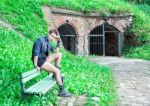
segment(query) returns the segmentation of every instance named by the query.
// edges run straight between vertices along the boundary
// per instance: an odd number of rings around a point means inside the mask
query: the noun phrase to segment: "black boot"
[[[66,90],[65,90],[63,86],[59,86],[60,88],[60,90],[58,96],[65,97],[71,97],[73,95],[70,93]]]

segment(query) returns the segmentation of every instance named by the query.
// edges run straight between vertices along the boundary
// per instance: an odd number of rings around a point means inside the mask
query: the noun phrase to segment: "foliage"
[[[5,28],[0,28],[0,36],[1,34],[0,41],[0,54],[1,52],[0,59],[0,69],[1,67],[0,76],[0,82],[1,88],[0,86],[1,91],[0,98],[0,104],[5,106],[12,105],[18,106],[23,105],[39,105],[43,104],[46,105],[53,104],[57,105],[56,100],[56,99],[58,92],[58,87],[56,87],[42,99],[37,96],[31,97],[30,96],[26,102],[22,102],[21,99],[20,94],[20,90],[19,75],[20,73],[28,70],[33,68],[31,60],[30,61],[31,56],[32,42],[26,38],[20,37],[19,34],[13,31],[9,30]],[[62,67],[62,71],[65,75],[66,76],[65,85],[68,90],[72,93],[76,95],[81,95],[86,94],[89,96],[100,96],[102,105],[113,103],[116,99],[116,95],[115,91],[114,82],[112,79],[111,72],[108,68],[99,66],[95,64],[88,61],[82,57],[80,56],[74,56],[68,52],[66,52],[62,50],[63,54]]]
[[[150,60],[150,44],[147,44],[137,47],[132,48],[134,47],[127,48],[124,52],[124,56],[126,57],[133,58],[141,58],[146,60]]]
[[[133,3],[142,4],[146,4],[150,5],[150,0],[125,0]]]
[[[127,3],[122,0],[111,0],[111,3],[110,1],[102,0],[101,1],[97,0],[64,0],[65,1],[59,0],[54,0],[56,1],[50,0],[41,0],[41,3],[44,5],[53,6],[61,8],[65,8],[78,11],[82,11],[86,13],[94,12],[98,12],[105,16],[108,16],[112,14],[118,14],[128,12],[132,14],[133,16],[133,24],[131,29],[130,27],[130,32],[134,32],[137,36],[138,34],[138,40],[141,41],[145,41],[149,42],[150,40],[150,33],[148,33],[150,30],[150,16],[146,13],[150,11],[149,6],[145,5],[143,5],[143,7],[147,7],[147,9],[142,9],[141,10],[142,6],[141,7],[135,4],[135,5]]]
[[[145,9],[141,9],[139,6],[135,5],[128,4],[128,3],[121,0],[114,0],[108,1],[104,0],[98,1],[100,0],[35,0],[20,0],[17,2],[14,0],[9,1],[7,0],[0,0],[1,1],[0,6],[0,13],[4,15],[1,15],[1,18],[5,21],[12,24],[16,29],[17,30],[21,31],[24,35],[33,40],[34,40],[40,35],[46,34],[47,30],[47,27],[45,22],[43,18],[42,7],[42,5],[46,5],[56,7],[69,9],[79,11],[81,11],[85,13],[94,12],[98,12],[102,14],[103,15],[117,14],[127,12],[129,12],[133,14],[133,25],[131,29],[130,30],[140,37],[137,38],[141,41],[150,41],[150,33],[148,33],[150,30],[150,16],[146,13],[149,12],[149,7],[145,5],[142,6],[147,7],[146,11],[147,11],[145,14]]]
[[[11,25],[18,31],[26,37],[20,37],[18,33],[8,29],[0,27],[0,62],[0,86],[1,84],[0,91],[1,89],[0,98],[0,104],[5,106],[12,105],[18,106],[23,105],[33,105],[37,106],[42,104],[47,105],[52,104],[57,105],[56,99],[58,92],[58,87],[56,87],[41,100],[38,96],[31,97],[25,102],[20,101],[20,94],[19,73],[33,68],[30,60],[31,52],[31,48],[35,39],[40,36],[46,34],[47,30],[47,26],[43,16],[42,9],[42,4],[56,7],[65,8],[73,10],[81,11],[85,13],[95,12],[99,12],[105,14],[105,15],[110,14],[114,14],[114,13],[118,14],[124,12],[130,12],[134,15],[133,25],[131,31],[135,32],[139,36],[139,40],[145,41],[150,41],[149,35],[150,27],[150,16],[146,13],[150,11],[148,5],[146,11],[140,6],[135,5],[131,5],[121,0],[114,0],[108,1],[104,0],[98,1],[100,0],[18,0],[16,3],[16,0],[0,0],[0,19]],[[66,80],[65,85],[68,90],[77,95],[86,94],[90,96],[100,96],[101,100],[101,105],[108,105],[114,102],[117,98],[115,90],[115,86],[112,75],[110,69],[95,64],[88,61],[84,58],[80,56],[74,56],[69,53],[62,50],[63,54],[62,67],[62,71],[67,76]],[[144,54],[147,52],[145,59],[149,58],[149,46],[145,44],[140,51],[145,50]],[[126,56],[133,57],[137,57],[137,55],[132,55],[140,49],[130,49],[134,52],[129,51],[130,55],[126,52]],[[144,55],[140,52],[141,54],[140,59]]]
[[[24,35],[32,40],[35,40],[39,35],[46,34],[47,30],[47,26],[45,20],[43,19],[43,15],[40,3],[38,1],[32,0],[17,0],[17,3],[16,0],[0,0],[0,12],[2,15],[1,14],[0,18],[6,22],[11,24],[17,31],[19,31],[24,34]]]

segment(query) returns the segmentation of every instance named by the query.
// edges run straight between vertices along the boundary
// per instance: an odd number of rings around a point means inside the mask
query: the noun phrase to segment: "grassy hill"
[[[30,1],[22,0],[16,2],[16,0],[9,1],[5,0],[0,0],[0,13],[1,15],[0,20],[7,24],[11,26],[11,28],[5,28],[5,25],[0,25],[0,64],[0,86],[1,84],[0,91],[1,89],[0,98],[0,104],[5,106],[12,105],[18,106],[23,105],[33,105],[40,106],[42,102],[42,104],[47,105],[51,104],[57,105],[56,100],[58,92],[58,87],[55,87],[52,91],[47,94],[43,100],[41,100],[39,96],[29,97],[26,102],[21,102],[20,91],[19,76],[20,72],[23,72],[28,70],[33,69],[32,63],[30,59],[31,59],[31,51],[33,43],[39,36],[44,36],[47,32],[47,26],[45,20],[44,22],[43,14],[41,10],[41,4],[39,1],[29,0]],[[75,56],[63,50],[61,50],[63,53],[62,67],[62,71],[66,76],[65,85],[68,90],[72,93],[76,95],[81,95],[86,94],[89,96],[100,96],[101,100],[100,104],[103,105],[111,104],[115,103],[117,96],[116,97],[115,84],[110,69],[95,64],[90,62],[84,57],[79,56]],[[44,75],[43,73],[38,79],[42,78]]]
[[[132,26],[127,33],[132,32],[134,32],[137,36],[137,40],[148,43],[149,45],[150,39],[150,6],[145,4],[140,4],[142,5],[136,4],[125,2],[128,0],[111,0],[111,2],[106,0],[30,0],[24,1],[26,0],[20,0],[17,2],[14,0],[9,1],[7,0],[0,0],[0,13],[2,14],[0,18],[6,22],[9,23],[14,26],[17,31],[21,31],[25,36],[34,41],[39,35],[44,35],[47,31],[47,26],[45,20],[44,22],[43,14],[41,9],[43,5],[54,6],[54,7],[70,9],[71,10],[81,11],[88,14],[90,12],[98,12],[103,14],[104,15],[116,14],[125,12],[129,12],[134,15],[133,16],[133,24]],[[143,45],[140,50],[141,55],[135,56],[134,53],[137,53],[135,49],[135,47],[128,48],[127,52],[125,52],[124,56],[130,55],[130,57],[137,58],[146,58],[150,59],[148,54],[143,53],[144,50]],[[137,1],[135,0],[130,0],[133,1]],[[150,46],[146,47],[149,48],[149,47]]]
[[[22,102],[20,99],[19,73],[33,68],[32,63],[30,60],[31,56],[31,51],[33,43],[39,36],[43,36],[47,33],[48,29],[47,30],[47,25],[43,17],[42,9],[42,5],[46,5],[75,10],[85,12],[83,13],[88,13],[93,11],[100,12],[105,15],[108,15],[114,13],[127,12],[131,12],[134,16],[134,20],[133,25],[130,31],[134,31],[138,36],[138,40],[150,42],[150,37],[150,19],[149,10],[149,6],[141,5],[131,5],[121,0],[110,0],[112,1],[100,0],[102,1],[96,0],[80,0],[18,0],[16,3],[16,0],[0,0],[0,20],[10,25],[14,30],[12,30],[9,28],[5,28],[4,25],[0,25],[0,71],[0,92],[1,90],[0,97],[0,104],[5,106],[12,105],[18,106],[23,105],[40,105],[41,99],[37,96],[28,98],[28,101]],[[65,84],[66,88],[68,89],[73,93],[77,95],[81,95],[86,93],[90,96],[100,96],[101,100],[100,104],[103,105],[113,104],[116,101],[117,95],[115,91],[115,86],[112,75],[110,69],[95,64],[87,61],[85,57],[78,56],[74,56],[67,52],[62,49],[63,55],[62,67],[62,71],[67,77]],[[126,52],[126,55],[132,57],[137,57],[141,58],[145,57],[145,59],[149,58],[150,51],[146,54],[145,52],[149,51],[149,45],[143,45],[145,46],[133,49]],[[56,105],[56,95],[58,94],[56,86],[41,102],[45,105],[52,103]],[[20,37],[23,35],[25,37]]]
[[[150,6],[143,3],[145,3],[139,0],[101,0],[64,0],[66,1],[58,0],[54,0],[56,1],[50,0],[42,0],[42,4],[50,6],[53,6],[61,8],[65,8],[78,11],[81,11],[85,13],[94,12],[98,12],[103,14],[101,15],[105,15],[108,16],[111,14],[117,14],[126,12],[130,12],[133,16],[133,22],[132,26],[126,33],[134,32],[137,36],[136,39],[141,42],[147,42],[144,45],[136,47],[128,47],[124,53],[125,58],[126,57],[135,58],[140,58],[148,60],[150,60],[150,51],[149,53],[150,47],[149,45],[150,41]],[[125,1],[132,1],[132,4],[131,4]],[[142,3],[142,4],[134,4],[135,1],[137,2],[135,3]],[[149,3],[149,1],[144,2],[147,3]]]

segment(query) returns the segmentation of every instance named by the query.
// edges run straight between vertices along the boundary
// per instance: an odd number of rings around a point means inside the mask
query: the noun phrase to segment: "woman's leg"
[[[55,74],[55,77],[58,83],[60,89],[59,96],[69,97],[72,96],[70,93],[65,90],[63,85],[62,82],[61,75],[60,74],[60,70],[54,66],[50,63],[46,61],[41,67],[41,69],[42,69],[48,72],[53,72],[51,73]]]
[[[62,86],[62,82],[60,72],[60,70],[50,63],[46,61],[41,67],[41,69],[42,69],[48,72],[53,72],[51,73],[55,74],[56,81],[58,82],[58,85]]]
[[[48,62],[52,62],[55,61],[55,66],[58,68],[60,68],[60,64],[62,57],[62,55],[59,51],[58,53],[54,53],[48,56],[47,60]]]

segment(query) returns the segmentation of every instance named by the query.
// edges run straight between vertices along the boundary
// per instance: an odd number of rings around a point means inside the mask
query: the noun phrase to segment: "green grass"
[[[134,47],[126,49],[126,51],[124,53],[125,58],[126,57],[133,58],[137,58],[141,59],[150,60],[150,44],[145,44],[145,45],[137,47],[132,48]]]
[[[117,14],[126,12],[130,12],[133,16],[133,22],[132,27],[126,32],[134,32],[137,36],[138,41],[150,42],[150,13],[150,6],[146,5],[136,4],[130,4],[122,0],[114,0],[108,1],[104,0],[98,1],[100,0],[35,0],[20,0],[17,2],[14,0],[9,1],[7,0],[0,0],[0,12],[2,15],[1,14],[0,18],[6,22],[14,26],[15,30],[19,31],[25,35],[23,36],[25,36],[34,41],[39,35],[43,35],[46,34],[47,30],[47,26],[45,20],[43,19],[42,6],[43,5],[54,6],[52,7],[62,8],[79,11],[81,11],[85,13],[96,12],[109,16],[111,14]],[[134,55],[132,56],[136,58]],[[128,52],[125,53],[128,54]]]
[[[0,76],[1,76],[0,80],[1,88],[0,86],[1,91],[0,96],[0,104],[5,106],[12,105],[18,106],[23,105],[36,105],[36,106],[41,104],[40,101],[42,101],[38,96],[33,97],[29,97],[27,101],[23,103],[21,100],[20,93],[20,89],[19,76],[20,72],[23,72],[33,68],[32,66],[32,62],[30,60],[31,53],[31,49],[33,42],[32,42],[26,38],[23,38],[19,37],[18,33],[12,31],[5,28],[0,28],[0,36],[1,34],[0,41],[0,54],[1,52],[0,59],[0,69],[1,67]],[[89,96],[100,96],[101,100],[101,105],[111,104],[114,103],[117,98],[114,83],[111,71],[107,68],[106,67],[102,67],[90,62],[86,59],[80,56],[74,56],[68,52],[61,50],[63,53],[62,67],[62,71],[65,75],[66,76],[65,85],[68,90],[72,93],[76,95],[81,95],[86,94]],[[52,103],[56,105],[56,99],[58,92],[58,87],[56,87],[51,92],[47,94],[43,101],[44,106],[45,105]]]
[[[66,8],[71,10],[82,11],[86,13],[93,12],[97,12],[101,13],[105,15],[108,14],[106,15],[115,14],[113,13],[117,14],[127,12],[131,12],[129,13],[133,14],[133,25],[131,29],[130,27],[130,31],[136,33],[134,34],[138,35],[138,40],[143,41],[150,41],[150,33],[148,33],[150,30],[150,17],[145,11],[141,10],[141,8],[135,4],[130,4],[121,0],[111,0],[111,3],[110,1],[102,0],[99,1],[99,0],[65,0],[64,1],[60,0],[54,0],[56,1],[50,0],[42,0],[42,4],[50,6],[53,6],[61,8]],[[147,10],[149,9],[147,5]],[[146,6],[145,4],[144,7]]]
[[[41,9],[42,7],[42,5],[54,6],[55,7],[64,8],[72,10],[81,11],[86,13],[93,12],[98,12],[103,14],[104,15],[109,15],[113,13],[120,13],[129,12],[133,14],[133,25],[131,29],[130,27],[130,31],[134,32],[137,36],[138,34],[138,39],[141,41],[150,41],[150,33],[148,33],[150,30],[150,18],[149,14],[145,13],[145,11],[135,4],[129,4],[126,2],[122,0],[111,0],[111,3],[110,1],[102,0],[101,1],[97,0],[57,0],[36,0],[38,1],[32,0],[20,0],[17,2],[14,0],[9,1],[7,0],[0,0],[0,13],[3,14],[0,18],[11,24],[15,26],[16,30],[17,30],[21,31],[24,35],[33,40],[35,40],[39,34],[45,34],[47,31],[47,27],[45,22],[43,18],[43,14]],[[149,10],[149,7],[145,5],[143,6],[148,8],[146,9]]]
[[[0,12],[2,15],[0,17],[3,20],[13,26],[18,31],[22,32],[24,35],[32,40],[34,40],[40,35],[46,34],[47,30],[47,26],[45,20],[43,18],[43,14],[41,9],[41,5],[38,1],[32,0],[18,0],[16,3],[16,0],[0,0]]]
[[[56,1],[50,0],[43,0],[43,2],[42,2],[44,5],[53,6],[61,8],[66,8],[72,10],[81,11],[86,13],[93,12],[98,12],[102,14],[103,15],[109,15],[114,13],[117,14],[126,12],[130,12],[133,16],[133,22],[132,26],[127,32],[127,33],[134,32],[137,36],[137,40],[147,42],[147,44],[145,45],[134,49],[134,47],[127,51],[130,51],[128,52],[124,52],[127,53],[123,56],[129,56],[133,58],[138,58],[149,59],[150,52],[147,52],[147,49],[150,49],[150,46],[148,46],[150,41],[150,7],[149,5],[139,4],[130,4],[121,0],[111,0],[111,3],[110,1],[102,0],[98,1],[100,0],[64,0],[65,1],[59,0],[54,0]],[[140,48],[140,52],[136,50]],[[135,55],[136,54],[138,55]]]
[[[138,4],[140,5],[135,5],[146,14],[150,15],[150,6],[148,5],[144,5]]]
[[[30,60],[31,56],[31,51],[33,43],[39,36],[43,36],[48,31],[46,23],[43,17],[42,9],[42,4],[61,8],[65,8],[73,10],[80,11],[87,13],[94,11],[95,12],[99,12],[103,14],[108,14],[116,13],[116,14],[124,12],[130,12],[134,15],[133,26],[130,31],[134,31],[138,35],[138,39],[142,41],[150,41],[149,35],[150,27],[150,17],[147,13],[149,8],[148,5],[146,10],[142,7],[135,5],[131,5],[123,1],[119,0],[113,0],[109,1],[103,0],[99,1],[99,0],[55,0],[20,0],[16,2],[16,0],[0,0],[0,19],[13,26],[15,30],[23,34],[26,38],[20,38],[17,32],[4,28],[0,28],[0,63],[0,86],[1,84],[0,91],[1,89],[0,98],[0,104],[5,106],[12,105],[18,106],[23,105],[41,105],[41,99],[37,96],[31,97],[30,96],[26,102],[22,102],[20,97],[19,73],[33,68]],[[72,94],[73,93],[77,95],[87,94],[89,96],[100,96],[101,100],[100,104],[105,106],[106,105],[114,104],[117,99],[115,88],[115,84],[110,69],[95,64],[87,61],[88,60],[80,56],[74,56],[69,53],[62,50],[63,54],[62,67],[62,71],[67,76],[65,84],[66,88],[70,90]],[[56,106],[56,99],[58,92],[58,87],[55,87],[52,91],[48,93],[42,102],[45,105],[52,103]],[[148,52],[145,57],[145,59],[149,58],[149,46],[145,45],[146,46],[140,47],[139,46],[141,53],[139,58],[143,58],[143,51]],[[130,51],[126,53],[126,56],[131,57],[139,57],[134,54],[140,50],[136,49],[131,49],[133,52]],[[127,54],[131,54],[130,56]]]

